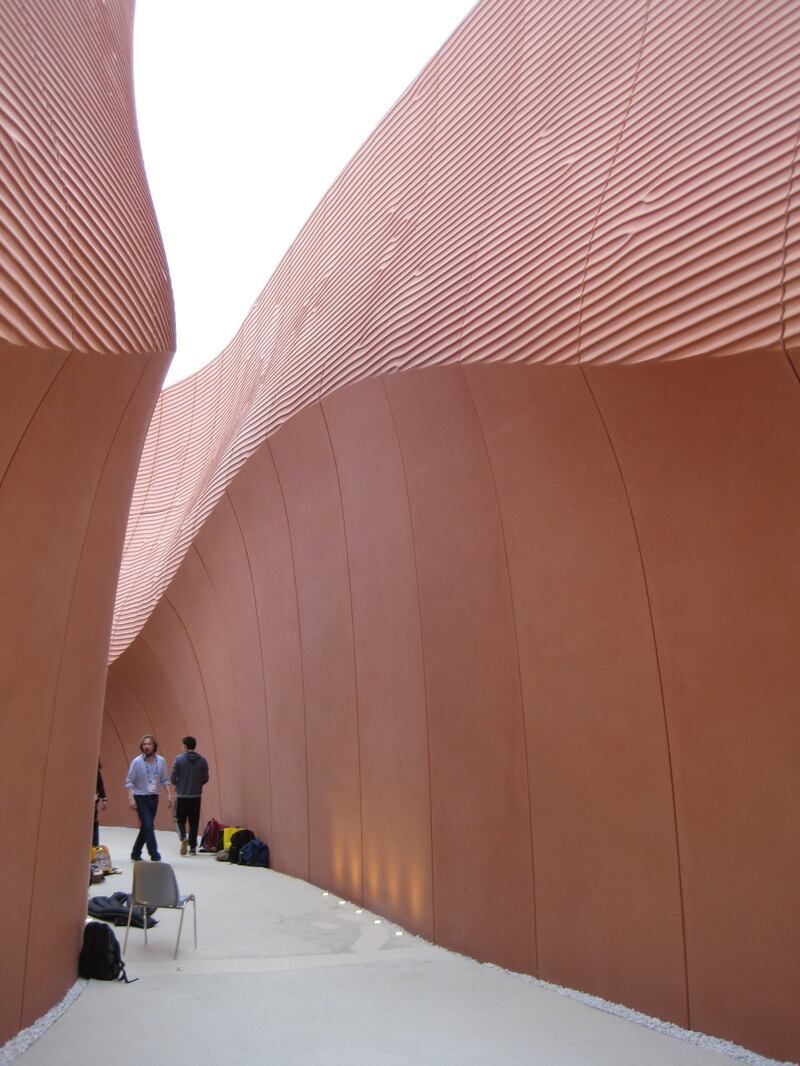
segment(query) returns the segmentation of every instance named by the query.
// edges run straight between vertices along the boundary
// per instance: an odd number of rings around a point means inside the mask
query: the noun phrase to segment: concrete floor
[[[137,983],[91,981],[41,1037],[15,1060],[20,1066],[84,1066],[89,1060],[119,1066],[184,1062],[196,1066],[266,1062],[279,1066],[376,1066],[404,1064],[538,1066],[721,1066],[726,1062],[768,1062],[754,1055],[708,1049],[604,1012],[554,992],[529,979],[444,951],[407,933],[397,936],[398,927],[301,881],[269,871],[218,864],[212,856],[180,857],[177,836],[159,833],[159,845],[164,860],[174,864],[181,890],[198,896],[198,950],[193,947],[190,908],[187,913],[178,960],[172,958],[180,913],[160,910],[146,950],[143,931],[132,930],[126,956],[128,973]],[[94,895],[130,890],[132,830],[101,828],[101,839],[124,872],[91,889]]]

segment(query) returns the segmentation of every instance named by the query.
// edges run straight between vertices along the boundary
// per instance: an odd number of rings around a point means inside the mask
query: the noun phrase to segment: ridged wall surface
[[[798,821],[800,578],[798,156],[800,125],[800,8],[794,3],[508,2],[479,4],[366,143],[320,203],[229,347],[211,367],[163,393],[145,445],[126,541],[111,651],[102,752],[117,791],[140,734],[155,729],[169,757],[189,731],[213,762],[203,815],[249,825],[270,842],[276,867],[358,900],[448,947],[599,995],[781,1058],[800,1059],[800,835]]]
[[[113,605],[130,499],[145,434],[174,343],[172,301],[165,259],[147,188],[137,137],[131,75],[132,4],[125,0],[5,0],[0,6],[0,685],[5,743],[12,754],[0,779],[0,801],[8,824],[20,827],[0,872],[0,1044],[52,1007],[74,983],[85,911],[94,786]]]
[[[800,331],[800,281],[798,277],[798,128],[800,124],[800,10],[795,2],[532,2],[482,2],[416,80],[326,194],[225,352],[204,372],[163,392],[149,433],[126,540],[111,648],[112,659],[130,643],[154,607],[200,526],[239,467],[266,437],[309,403],[375,373],[455,362],[632,363],[767,349],[794,351]]]

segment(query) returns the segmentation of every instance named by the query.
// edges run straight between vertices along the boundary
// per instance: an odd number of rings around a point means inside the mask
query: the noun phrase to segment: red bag
[[[205,852],[214,852],[218,851],[222,848],[223,840],[223,831],[227,826],[213,818],[207,822],[201,838],[200,847],[200,851]]]

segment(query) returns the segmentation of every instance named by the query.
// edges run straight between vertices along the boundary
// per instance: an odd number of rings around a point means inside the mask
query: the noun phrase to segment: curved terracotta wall
[[[10,846],[0,869],[1,1043],[49,1009],[75,981],[85,905],[94,784],[113,603],[129,503],[143,440],[174,341],[170,286],[139,153],[131,85],[132,4],[119,0],[99,5],[8,0],[0,9],[0,679],[6,759],[0,789]]]
[[[153,727],[175,748],[184,729],[197,734],[212,762],[216,788],[205,800],[205,812],[251,825],[270,841],[276,867],[359,900],[442,944],[785,1057],[797,1056],[800,982],[796,766],[800,563],[794,535],[800,516],[798,389],[792,366],[783,353],[760,353],[631,367],[446,367],[376,377],[309,406],[260,447],[228,487],[140,636],[110,669],[103,753],[119,772],[142,730]]]
[[[482,2],[393,109],[322,201],[229,347],[212,367],[161,396],[133,489],[133,471],[173,337],[167,274],[139,159],[130,86],[130,6],[12,1],[0,13],[2,430],[0,434],[0,664],[12,765],[2,777],[4,809],[13,824],[32,825],[2,876],[4,963],[0,1039],[41,1014],[72,982],[85,897],[85,856],[111,608],[128,501],[132,494],[111,655],[101,747],[117,811],[124,766],[146,728],[159,732],[168,756],[189,728],[214,762],[205,813],[248,822],[270,841],[278,868],[330,886],[453,948],[632,1005],[781,1057],[800,1057],[798,693],[798,186],[800,10],[794,2]]]
[[[632,363],[796,346],[800,325],[800,286],[798,282],[797,139],[800,120],[800,10],[794,1],[646,0],[501,0],[481,3],[425,69],[324,196],[227,349],[213,365],[163,393],[148,436],[126,537],[110,658],[121,654],[144,623],[226,485],[259,444],[297,411],[347,384],[387,371],[455,362]]]
[[[103,746],[116,789],[140,733],[154,728],[171,756],[184,729],[197,734],[215,769],[205,814],[248,823],[269,840],[277,867],[357,899],[447,946],[603,996],[781,1057],[800,1057],[799,779],[796,771],[800,557],[798,553],[798,132],[800,128],[800,10],[795,3],[480,3],[387,117],[324,198],[218,362],[160,397],[137,482],[115,614]]]

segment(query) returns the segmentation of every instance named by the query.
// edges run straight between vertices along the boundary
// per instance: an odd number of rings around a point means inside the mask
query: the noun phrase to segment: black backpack
[[[83,944],[79,959],[79,973],[81,977],[105,980],[123,980],[127,983],[133,983],[126,975],[118,940],[111,926],[102,921],[93,921],[86,924],[84,931]]]

